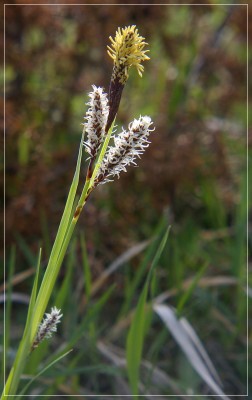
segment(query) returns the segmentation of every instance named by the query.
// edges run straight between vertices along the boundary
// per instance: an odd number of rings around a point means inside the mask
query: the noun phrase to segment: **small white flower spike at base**
[[[52,334],[56,332],[57,330],[57,324],[61,322],[60,320],[63,315],[64,314],[60,314],[60,310],[55,307],[51,308],[51,313],[46,313],[44,319],[39,326],[37,334],[32,346],[32,350],[37,347],[44,339],[48,339],[52,337]]]

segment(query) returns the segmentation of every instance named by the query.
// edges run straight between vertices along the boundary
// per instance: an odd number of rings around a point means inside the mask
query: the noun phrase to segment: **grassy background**
[[[164,296],[165,304],[175,307],[179,316],[185,317],[195,329],[218,372],[225,392],[230,395],[246,394],[247,308],[246,283],[246,222],[247,218],[246,133],[246,6],[214,5],[206,1],[204,6],[141,5],[135,6],[18,5],[5,7],[6,41],[6,169],[6,268],[12,302],[7,311],[11,325],[7,324],[7,370],[11,364],[23,327],[39,246],[43,248],[43,267],[47,261],[73,174],[87,97],[93,83],[108,89],[112,64],[106,52],[106,46],[118,27],[135,24],[149,44],[151,60],[145,63],[145,73],[141,80],[133,69],[123,94],[117,125],[125,127],[135,116],[150,114],[156,126],[150,146],[136,168],[132,168],[117,181],[99,187],[88,201],[66,258],[51,304],[62,308],[64,317],[57,336],[41,345],[32,355],[25,374],[33,376],[65,349],[74,348],[72,352],[33,383],[27,394],[128,394],[129,389],[125,365],[126,340],[132,317],[152,261],[167,225],[172,226],[166,246],[157,263],[148,299]],[[156,315],[146,311],[143,358],[150,368],[142,366],[140,372],[140,393],[164,394],[200,394],[204,397],[211,392],[198,376],[162,322]],[[108,277],[102,278],[111,265],[116,267]],[[161,375],[155,376],[154,367],[158,368]],[[83,164],[83,180],[87,165]]]

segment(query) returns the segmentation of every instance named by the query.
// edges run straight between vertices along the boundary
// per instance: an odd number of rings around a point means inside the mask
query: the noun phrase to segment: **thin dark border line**
[[[6,132],[6,121],[5,117],[6,103],[6,95],[5,91],[6,87],[5,83],[6,57],[5,34],[5,6],[37,6],[41,5],[50,6],[86,5],[91,6],[101,5],[106,6],[136,5],[141,6],[145,5],[152,6],[203,6],[208,4],[197,3],[195,4],[183,3],[179,4],[175,3],[161,3],[151,4],[145,3],[141,4],[137,3],[126,3],[116,4],[106,3],[108,4],[100,3],[93,4],[81,3],[55,3],[57,4],[49,3],[40,3],[32,4],[22,3],[16,4],[4,3],[4,153],[3,157],[4,161],[4,322],[5,324],[6,310],[6,292],[5,288],[6,276],[6,252],[5,246],[6,242],[5,229],[6,224],[5,209],[6,205],[5,201],[6,185],[5,174],[6,160],[5,156]],[[236,395],[230,394],[225,394],[225,396],[240,397],[248,397],[248,353],[249,355],[248,347],[248,332],[249,334],[248,323],[249,319],[248,312],[248,249],[248,215],[249,197],[248,180],[249,170],[248,137],[248,102],[249,98],[248,87],[248,17],[248,3],[244,3],[240,4],[236,3],[212,3],[212,5],[219,5],[246,6],[247,12],[247,86],[247,108],[246,112],[247,138],[247,149],[246,153],[247,159],[247,173],[246,184],[247,188],[246,192],[247,202],[247,393],[243,395],[243,394]],[[6,339],[5,334],[5,327],[4,329],[4,350],[3,348],[4,356],[4,388],[5,390],[6,376],[6,354],[5,343]],[[104,396],[121,397],[122,395],[85,395],[85,397],[97,397]],[[61,397],[81,397],[84,395],[61,395]],[[173,395],[155,395],[155,397],[172,397]],[[223,397],[223,395],[219,395],[208,395],[208,397]],[[191,395],[176,395],[178,397],[192,397]],[[31,397],[34,395],[20,395],[20,397],[26,396],[27,397]],[[3,394],[7,397],[14,397],[17,395],[7,395]],[[39,395],[36,397],[48,397],[48,395]],[[134,395],[123,395],[124,397],[134,397]],[[201,397],[203,395],[193,395],[193,397]],[[140,395],[139,393],[138,397],[144,397],[147,395]],[[51,397],[56,397],[59,395],[51,395]]]

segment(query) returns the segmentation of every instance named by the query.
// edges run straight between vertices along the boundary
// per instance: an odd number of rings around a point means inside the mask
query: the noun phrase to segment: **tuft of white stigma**
[[[126,171],[126,167],[132,164],[136,166],[135,159],[140,157],[149,145],[148,137],[154,129],[150,127],[153,123],[149,116],[142,116],[138,119],[134,119],[134,121],[129,124],[127,131],[123,129],[123,130],[119,135],[114,137],[114,146],[110,146],[102,162],[97,175],[96,184],[112,181],[115,176],[119,177],[119,176],[122,171]]]
[[[63,315],[64,314],[59,314],[61,310],[56,308],[57,307],[52,307],[51,309],[51,313],[46,313],[44,319],[41,323],[38,329],[38,331],[34,342],[32,346],[32,349],[36,347],[45,339],[51,338],[52,334],[56,332],[57,330],[57,325],[61,322],[60,320]]]
[[[93,91],[89,93],[90,102],[86,103],[89,107],[85,117],[86,122],[84,124],[84,131],[86,134],[86,139],[83,143],[85,147],[86,152],[92,157],[90,158],[95,158],[102,143],[104,138],[106,125],[109,112],[109,109],[107,95],[103,90],[103,88],[92,85]]]

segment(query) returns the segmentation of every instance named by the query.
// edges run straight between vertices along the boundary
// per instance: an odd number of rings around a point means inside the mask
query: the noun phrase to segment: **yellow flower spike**
[[[138,30],[135,25],[134,25],[123,28],[118,28],[115,38],[110,37],[111,45],[106,47],[109,55],[113,60],[114,64],[111,78],[108,98],[109,100],[109,114],[105,131],[107,133],[113,122],[118,110],[123,89],[128,78],[129,74],[129,70],[131,66],[135,66],[140,76],[142,76],[144,69],[142,62],[150,58],[145,54],[150,50],[144,50],[145,45],[147,45],[144,38],[138,34]]]
[[[145,53],[150,50],[143,50],[146,44],[143,37],[138,34],[138,30],[135,25],[130,26],[123,28],[125,29],[118,28],[114,39],[111,37],[109,38],[111,42],[111,47],[107,45],[109,56],[113,59],[114,63],[114,68],[112,77],[112,81],[118,79],[120,83],[124,85],[128,78],[128,71],[131,66],[135,66],[139,74],[141,77],[144,67],[140,64],[144,61],[150,59]]]

